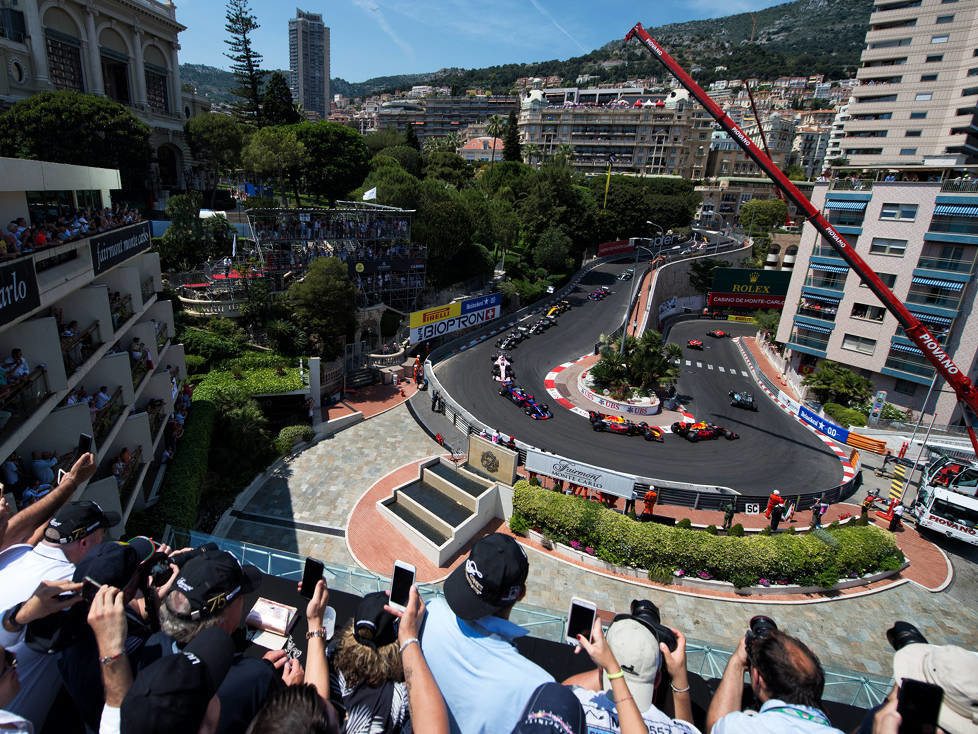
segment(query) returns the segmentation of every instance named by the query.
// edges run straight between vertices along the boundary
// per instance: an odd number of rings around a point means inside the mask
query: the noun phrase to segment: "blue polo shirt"
[[[731,712],[715,723],[709,734],[843,734],[842,731],[832,726],[823,712],[818,709],[796,704],[789,704],[777,699],[770,699],[762,705],[758,713]]]
[[[438,598],[429,603],[421,642],[424,655],[448,707],[451,729],[454,734],[511,734],[531,694],[540,684],[555,681],[546,671],[520,654],[514,646],[514,640],[528,634],[528,630],[501,618],[490,616],[469,622],[458,619],[443,598]]]

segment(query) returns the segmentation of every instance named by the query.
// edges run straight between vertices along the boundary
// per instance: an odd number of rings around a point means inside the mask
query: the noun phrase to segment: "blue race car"
[[[537,402],[532,394],[522,387],[514,384],[510,381],[500,386],[499,395],[507,398],[516,404],[523,408],[525,414],[536,420],[543,420],[551,418],[552,414],[547,405]]]

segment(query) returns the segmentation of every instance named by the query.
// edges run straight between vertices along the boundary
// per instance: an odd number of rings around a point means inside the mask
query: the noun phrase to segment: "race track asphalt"
[[[499,396],[489,370],[497,336],[439,363],[434,369],[445,390],[481,421],[524,442],[575,460],[644,477],[726,486],[748,495],[767,495],[773,488],[794,492],[833,488],[843,480],[839,459],[818,438],[775,405],[746,374],[746,365],[731,340],[706,337],[706,332],[718,327],[737,336],[754,335],[753,326],[723,321],[693,321],[676,324],[668,339],[683,346],[684,356],[677,388],[683,403],[696,419],[711,421],[741,434],[735,442],[724,439],[695,443],[667,433],[664,443],[646,442],[642,438],[593,432],[587,420],[554,403],[544,388],[544,377],[556,366],[591,353],[601,333],[611,332],[620,324],[633,282],[617,280],[616,275],[631,265],[624,263],[602,266],[587,274],[568,299],[574,307],[559,317],[558,324],[542,334],[530,337],[511,351],[518,382],[551,407],[553,419],[534,422],[515,405]],[[755,413],[730,406],[727,391],[745,389],[754,393],[759,410]],[[614,291],[604,301],[587,302],[586,295],[602,284]],[[691,337],[704,340],[704,351],[689,350],[685,345]],[[539,316],[533,316],[521,323],[531,325]]]

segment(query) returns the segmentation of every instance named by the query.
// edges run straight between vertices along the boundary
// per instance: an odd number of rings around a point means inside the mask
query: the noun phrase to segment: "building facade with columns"
[[[202,98],[183,92],[178,59],[178,34],[186,28],[177,21],[175,5],[152,0],[22,0],[0,14],[0,100],[4,107],[41,91],[67,89],[106,97],[127,106],[153,130],[150,142],[154,153],[151,180],[146,182],[160,209],[171,192],[182,191],[192,183],[191,155],[182,131],[186,119],[209,108]]]

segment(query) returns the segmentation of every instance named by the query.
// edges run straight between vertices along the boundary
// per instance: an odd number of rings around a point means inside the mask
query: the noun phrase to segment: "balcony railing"
[[[146,412],[149,420],[151,436],[155,439],[159,431],[164,425],[166,421],[166,414],[164,410],[164,405],[163,401],[151,401],[146,408]]]
[[[119,486],[120,499],[122,507],[126,507],[144,463],[141,461],[142,455],[142,446],[137,446],[135,450],[131,453],[128,461],[124,461],[121,456],[113,463],[112,472],[116,479]]]
[[[845,282],[845,278],[824,278],[808,277],[803,285],[810,287],[840,292],[844,292]]]
[[[961,301],[961,293],[957,292],[949,295],[937,295],[934,290],[928,290],[923,292],[917,291],[912,287],[907,296],[906,303],[923,305],[954,309],[959,309]]]
[[[974,192],[978,191],[978,180],[954,179],[949,179],[942,182],[941,189],[942,192]]]
[[[110,398],[109,402],[104,405],[101,409],[94,412],[92,420],[95,440],[100,443],[108,434],[113,424],[121,412],[122,408],[122,390],[121,386],[117,386]]]
[[[28,419],[33,413],[50,394],[46,379],[46,369],[42,366],[38,366],[24,378],[16,380],[0,387],[0,433],[7,434]]]
[[[158,348],[158,353],[161,353],[165,345],[169,338],[168,331],[168,327],[166,323],[161,323],[156,334],[156,341]]]
[[[133,359],[130,355],[130,361],[132,376],[133,389],[136,390],[140,384],[143,378],[149,370],[149,366],[145,357],[138,359]]]
[[[886,361],[884,367],[907,373],[928,377],[933,376],[935,371],[933,366],[921,355],[916,360],[914,355],[908,353],[896,352],[891,352]]]
[[[113,329],[116,330],[133,315],[132,304],[132,298],[130,294],[123,295],[118,292],[113,292],[110,296],[110,306],[113,324]]]
[[[75,335],[61,337],[61,350],[67,376],[71,375],[94,353],[101,343],[97,341],[96,334],[100,323],[96,321],[81,331],[76,331]]]
[[[931,270],[961,273],[971,273],[974,266],[974,259],[963,259],[932,257],[922,256],[917,263],[918,268]]]
[[[790,338],[790,343],[795,345],[809,347],[823,352],[827,350],[828,340],[828,335],[824,335],[821,339],[809,334],[803,334],[795,331]]]
[[[141,294],[144,301],[147,301],[156,294],[154,278],[150,277],[141,283]]]
[[[844,178],[831,181],[830,190],[851,191],[868,191],[872,189],[874,182],[872,179],[858,179]]]
[[[837,314],[835,310],[823,309],[818,309],[810,307],[800,306],[797,311],[798,315],[804,316],[825,321],[834,322]]]

